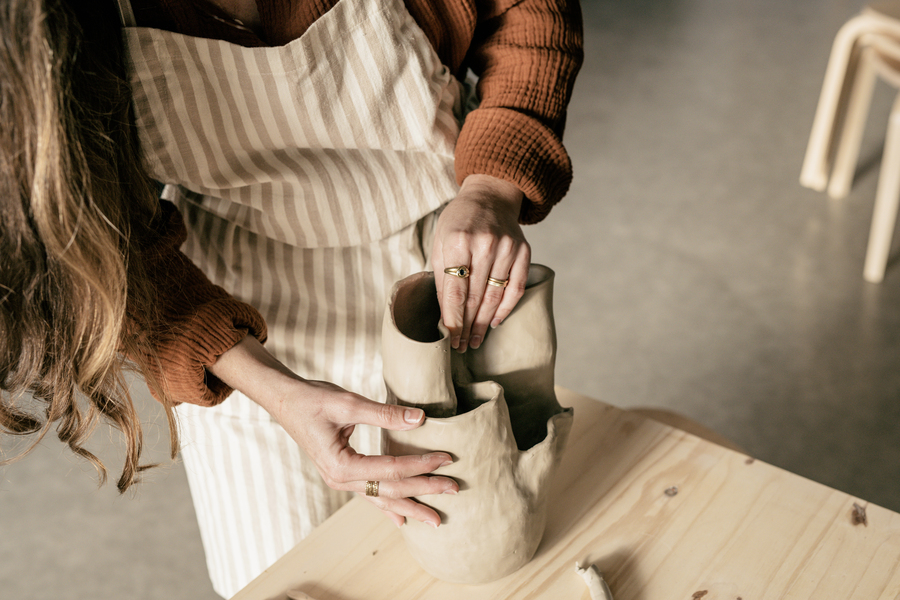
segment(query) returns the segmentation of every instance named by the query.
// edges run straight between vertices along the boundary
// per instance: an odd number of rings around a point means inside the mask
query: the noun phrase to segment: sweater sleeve
[[[522,190],[525,196],[520,217],[521,223],[534,223],[542,220],[567,191],[572,179],[572,166],[561,140],[574,81],[583,60],[581,13],[577,0],[480,0],[478,4],[478,22],[465,64],[479,76],[478,91],[480,106],[468,115],[461,131],[456,150],[456,176],[459,183],[469,174],[487,174],[512,182]]]
[[[159,235],[142,253],[145,272],[158,293],[158,306],[155,315],[138,306],[129,306],[127,325],[144,343],[137,346],[147,348],[140,361],[160,385],[168,402],[173,404],[186,403],[211,406],[221,403],[233,390],[206,370],[217,358],[249,334],[264,342],[267,334],[266,325],[260,313],[251,306],[234,299],[222,288],[213,284],[179,249],[187,237],[186,228],[179,212],[171,203],[163,201]]]

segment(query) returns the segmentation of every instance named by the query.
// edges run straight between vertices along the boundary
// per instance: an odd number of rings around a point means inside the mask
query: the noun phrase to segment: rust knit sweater
[[[571,165],[561,141],[568,101],[582,58],[581,14],[576,0],[405,0],[407,8],[433,45],[442,62],[461,78],[469,68],[478,76],[479,107],[467,116],[458,140],[455,158],[456,175],[459,183],[469,174],[489,174],[514,183],[526,194],[519,220],[523,223],[538,223],[565,194],[571,181]],[[175,320],[177,335],[170,335],[158,346],[162,378],[171,401],[211,405],[220,402],[231,391],[204,370],[248,332],[264,340],[265,324],[251,308],[227,298],[223,291],[206,282],[193,267],[176,258],[165,279],[178,289],[160,289],[167,304],[162,312]],[[331,8],[338,0],[257,0],[262,29],[255,32],[240,25],[207,0],[132,0],[138,25],[169,30],[193,36],[224,40],[246,46],[283,45],[302,35],[311,24]],[[154,253],[163,257],[176,249],[183,239],[178,214],[170,216],[175,230]]]

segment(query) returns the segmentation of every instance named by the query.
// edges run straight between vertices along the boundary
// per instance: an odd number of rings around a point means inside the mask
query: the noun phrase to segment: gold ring
[[[451,275],[464,279],[469,277],[470,273],[469,267],[465,266],[459,266],[455,267],[449,267],[444,269],[444,273]]]
[[[379,493],[379,481],[367,481],[365,485],[365,495],[372,497],[378,497]]]
[[[487,281],[488,284],[491,285],[503,288],[507,287],[509,279],[503,280],[489,277]]]

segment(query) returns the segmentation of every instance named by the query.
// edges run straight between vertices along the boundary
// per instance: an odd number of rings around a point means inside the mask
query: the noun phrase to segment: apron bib
[[[212,281],[261,311],[270,329],[266,349],[303,378],[328,380],[377,401],[385,398],[380,351],[381,317],[392,283],[426,267],[436,210],[457,195],[452,157],[462,117],[461,85],[442,63],[401,0],[341,0],[298,39],[276,48],[253,48],[146,28],[124,28],[140,142],[149,174],[166,185],[163,197],[174,202],[184,215],[189,234],[183,250]],[[228,598],[269,566],[352,496],[326,487],[312,462],[265,411],[238,391],[214,409],[182,404],[178,409],[182,451],[212,581],[216,592]],[[362,453],[378,453],[378,432],[358,426],[353,445]],[[125,25],[133,25],[127,0],[120,0]]]

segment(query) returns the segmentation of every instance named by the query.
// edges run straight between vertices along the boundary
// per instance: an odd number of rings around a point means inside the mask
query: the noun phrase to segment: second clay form
[[[441,323],[433,273],[418,273],[395,284],[383,326],[384,370],[389,402],[423,408],[428,418],[422,426],[412,431],[384,431],[383,452],[396,455],[444,451],[454,456],[454,463],[434,473],[454,478],[460,485],[460,494],[417,498],[440,513],[442,524],[436,529],[410,519],[402,529],[408,548],[424,569],[434,576],[450,582],[472,584],[487,583],[512,573],[530,560],[541,541],[546,520],[547,494],[552,475],[561,457],[571,427],[573,410],[559,406],[553,389],[556,344],[552,310],[552,270],[540,265],[531,265],[527,288],[516,308],[498,328],[489,331],[480,348],[460,354],[451,349],[448,333]]]

